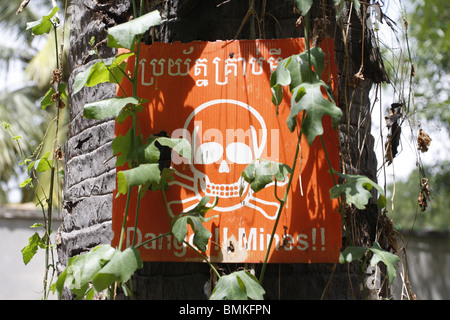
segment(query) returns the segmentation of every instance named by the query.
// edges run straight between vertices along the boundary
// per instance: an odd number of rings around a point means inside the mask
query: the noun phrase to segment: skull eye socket
[[[243,143],[236,142],[229,144],[226,148],[226,154],[228,159],[233,162],[239,164],[246,164],[250,163],[253,159],[253,156],[251,148],[247,145]]]
[[[222,158],[223,152],[223,148],[221,144],[214,142],[208,142],[199,146],[196,152],[195,157],[195,163],[198,164],[211,164],[218,161]]]

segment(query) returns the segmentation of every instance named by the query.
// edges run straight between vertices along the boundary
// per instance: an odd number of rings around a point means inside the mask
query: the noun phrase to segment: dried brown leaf
[[[418,147],[417,147],[422,153],[427,152],[429,147],[432,140],[427,133],[426,133],[421,129],[420,128],[418,137],[417,139]]]

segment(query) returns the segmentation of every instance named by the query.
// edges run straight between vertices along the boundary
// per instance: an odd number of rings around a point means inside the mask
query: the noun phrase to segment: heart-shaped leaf
[[[400,258],[396,255],[389,252],[381,248],[378,242],[374,242],[371,248],[365,247],[360,247],[350,246],[346,247],[344,251],[340,253],[339,261],[341,264],[345,263],[349,263],[360,260],[365,254],[369,249],[373,254],[373,255],[370,261],[370,265],[375,266],[380,260],[386,265],[387,269],[387,275],[390,284],[396,276],[395,263],[399,262]]]
[[[91,119],[102,120],[109,117],[117,117],[120,112],[123,108],[129,104],[137,105],[139,102],[136,98],[132,97],[118,97],[116,98],[107,99],[86,104],[84,107],[83,116],[86,118]]]
[[[323,135],[323,130],[322,119],[325,114],[333,118],[333,123],[338,123],[342,115],[342,111],[335,104],[324,97],[321,90],[324,85],[322,81],[314,83],[304,83],[295,88],[292,95],[291,108],[287,121],[288,126],[291,132],[295,130],[297,123],[297,115],[302,111],[306,111],[306,116],[301,125],[301,131],[304,133],[309,145],[311,145],[317,135]]]
[[[295,3],[297,7],[300,11],[302,16],[304,16],[309,13],[313,3],[313,0],[294,0]]]
[[[281,102],[283,98],[282,86],[288,86],[292,94],[291,103],[291,109],[287,121],[288,127],[292,133],[297,125],[297,116],[302,111],[306,112],[306,116],[302,125],[301,130],[305,135],[310,146],[317,135],[323,134],[322,119],[324,115],[332,116],[334,128],[338,124],[342,115],[342,111],[336,106],[333,100],[330,88],[321,79],[322,74],[325,66],[325,54],[322,49],[318,47],[314,47],[297,55],[293,55],[281,61],[275,70],[271,75],[270,81],[272,93],[272,100],[274,104],[278,106]],[[322,91],[328,95],[328,99],[324,97]]]
[[[92,282],[93,287],[96,292],[101,292],[116,281],[121,282],[126,282],[136,270],[143,266],[139,251],[134,248],[128,248],[122,251],[113,248],[109,245],[99,245],[89,252],[70,258],[67,268],[60,274],[56,283],[56,287],[59,298],[65,285],[76,295],[77,299],[82,299],[87,293]]]
[[[109,245],[99,245],[89,252],[75,256],[69,259],[68,267],[60,274],[56,283],[56,287],[59,298],[65,285],[77,296],[77,299],[82,299],[88,289],[90,284],[97,272],[101,270],[104,265],[109,262],[118,251]]]
[[[307,83],[314,83],[319,82],[325,65],[325,54],[322,49],[318,47],[314,47],[308,51],[305,51],[299,54],[290,56],[291,57],[286,58],[280,62],[275,70],[271,75],[270,80],[273,95],[272,98],[273,103],[278,106],[282,100],[282,86],[289,86],[291,92],[300,85]],[[311,66],[310,66],[309,61],[311,61]],[[315,67],[314,70],[310,67]]]
[[[210,298],[212,300],[263,300],[263,295],[265,294],[265,290],[261,286],[256,278],[248,272],[243,270],[241,270],[224,276],[220,277],[215,288]]]
[[[378,242],[375,242],[370,250],[372,251],[374,255],[373,256],[371,260],[371,265],[374,266],[380,261],[382,261],[386,266],[389,281],[390,285],[396,276],[396,272],[394,264],[400,261],[400,258],[396,255],[389,252],[381,248]]]
[[[36,232],[29,238],[29,242],[27,246],[24,247],[21,251],[24,264],[27,265],[36,253],[37,253],[38,247],[44,247],[44,242],[41,238],[37,232]]]
[[[147,162],[158,162],[160,158],[160,150],[161,146],[170,148],[173,151],[177,153],[182,157],[189,159],[191,158],[191,146],[187,139],[181,138],[174,138],[162,137],[151,135],[146,140],[147,144],[144,149],[144,160]]]
[[[118,167],[122,166],[127,162],[128,156],[130,152],[132,142],[131,135],[131,130],[128,130],[126,134],[124,135],[118,135],[113,139],[112,144],[113,153],[116,157],[117,155],[116,163],[116,167]]]
[[[360,260],[364,255],[368,249],[367,247],[362,247],[348,246],[340,253],[339,262],[342,264],[347,263],[351,263],[351,262]]]
[[[135,54],[134,52],[127,52],[119,55],[102,61],[98,61],[89,67],[85,70],[77,74],[73,86],[73,94],[77,93],[85,86],[89,87],[93,87],[101,83],[109,82],[110,83],[121,83],[123,79],[124,74],[126,67],[126,63],[124,60]]]
[[[379,207],[382,208],[386,205],[386,199],[384,194],[384,190],[377,184],[365,176],[359,175],[353,175],[343,174],[333,170],[331,171],[336,174],[340,176],[346,180],[346,182],[335,186],[330,189],[331,198],[337,198],[344,194],[345,196],[345,202],[350,203],[355,205],[358,209],[363,210],[372,196],[370,191],[374,186],[379,193],[379,197],[377,201]]]
[[[48,14],[43,16],[40,20],[32,22],[27,23],[27,28],[25,29],[32,29],[32,33],[35,35],[41,35],[45,33],[49,33],[53,26],[53,22],[51,20],[55,15],[58,11],[60,9],[56,6],[51,9],[51,10]]]
[[[161,17],[159,11],[156,10],[129,21],[125,23],[120,24],[113,27],[108,30],[108,46],[114,48],[126,48],[133,51],[136,37],[143,34],[152,27],[161,24]]]
[[[182,213],[176,216],[171,222],[172,226],[172,232],[174,236],[179,243],[182,243],[186,236],[187,232],[187,224],[191,225],[194,235],[193,244],[201,251],[206,251],[206,247],[210,237],[211,237],[211,232],[204,227],[203,223],[210,220],[216,216],[205,218],[205,214],[216,206],[218,201],[217,197],[213,205],[207,206],[210,200],[210,196],[204,196],[201,200],[197,206],[191,210],[186,213]]]
[[[139,251],[135,248],[130,247],[122,251],[116,251],[115,255],[111,259],[103,268],[96,273],[92,280],[93,288],[98,292],[100,292],[107,288],[112,284],[117,281],[123,283],[129,280],[132,275],[139,269],[143,266]]]
[[[117,197],[121,194],[126,194],[129,186],[130,187],[149,184],[159,184],[161,180],[161,176],[159,168],[157,163],[151,163],[147,164],[142,164],[135,168],[119,171],[117,174],[117,181],[118,185],[117,190],[118,190]]]
[[[49,154],[50,156],[50,151],[46,153],[42,157],[34,162],[34,167],[37,172],[44,172],[50,169],[52,169],[51,168],[53,161],[54,160],[48,160]]]
[[[257,192],[264,188],[266,185],[271,183],[276,180],[279,181],[284,181],[292,171],[290,167],[285,164],[277,162],[264,159],[257,159],[248,164],[247,166],[241,174],[245,181],[250,184],[250,186],[254,192]]]

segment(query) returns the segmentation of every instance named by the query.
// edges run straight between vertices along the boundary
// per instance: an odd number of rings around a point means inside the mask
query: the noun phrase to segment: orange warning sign
[[[273,183],[255,194],[240,175],[252,160],[261,158],[285,163],[291,167],[296,160],[297,166],[288,198],[280,217],[268,262],[284,263],[305,262],[337,262],[341,245],[341,223],[336,199],[331,201],[329,191],[333,184],[323,148],[318,138],[310,147],[303,137],[299,156],[294,159],[299,132],[290,133],[286,123],[290,108],[290,97],[287,93],[277,116],[270,87],[270,75],[282,59],[304,51],[304,39],[294,39],[226,41],[141,45],[137,96],[148,100],[146,107],[139,114],[139,128],[144,137],[164,131],[172,138],[185,138],[191,143],[192,159],[184,159],[173,153],[172,162],[175,180],[170,182],[166,192],[167,208],[160,191],[148,192],[141,201],[136,242],[141,243],[171,231],[169,219],[195,207],[204,196],[219,197],[217,206],[205,215],[213,218],[203,225],[212,233],[205,254],[214,262],[263,262],[280,204],[274,195],[275,187]],[[142,259],[146,261],[201,261],[200,257],[184,243],[177,242],[173,235],[167,235],[140,247]],[[332,129],[331,119],[325,115],[323,137],[332,166],[339,169],[339,152],[337,132]],[[337,77],[333,43],[330,39],[321,46],[327,57],[323,79],[335,89]],[[126,196],[122,195],[114,199],[113,217],[114,245],[118,244],[125,204]],[[134,228],[134,214],[130,214],[127,221],[126,244],[130,246]],[[281,198],[286,187],[286,182],[277,182],[276,191]],[[116,134],[125,134],[129,128],[124,124],[116,124]],[[186,241],[193,245],[193,234],[189,226]],[[130,210],[134,213],[137,195],[133,193]],[[131,94],[131,87],[124,82],[122,87]],[[133,56],[127,63],[134,66]]]

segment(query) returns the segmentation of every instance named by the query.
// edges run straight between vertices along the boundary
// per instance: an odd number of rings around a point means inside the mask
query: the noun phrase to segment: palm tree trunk
[[[72,97],[69,137],[67,144],[64,209],[64,221],[59,231],[58,255],[61,266],[67,265],[68,258],[101,243],[109,243],[111,237],[112,192],[115,186],[115,171],[111,148],[114,131],[114,120],[100,122],[83,119],[82,108],[85,103],[114,96],[116,87],[108,84],[92,88],[86,88]],[[376,160],[373,148],[373,138],[370,134],[370,105],[368,94],[372,84],[386,79],[378,77],[382,69],[372,55],[368,34],[363,34],[362,17],[353,10],[350,17],[351,25],[347,24],[350,11],[346,10],[340,20],[336,22],[333,1],[320,1],[313,6],[311,20],[318,29],[323,18],[329,22],[324,29],[327,35],[336,39],[336,55],[339,71],[339,105],[345,113],[340,128],[340,137],[342,153],[342,169],[348,172],[365,174],[375,180],[376,174]],[[303,31],[295,25],[300,14],[295,13],[293,3],[285,0],[230,0],[161,0],[146,1],[149,10],[159,9],[164,22],[154,35],[155,40],[165,42],[203,40],[209,41],[235,39],[276,38],[300,37]],[[345,266],[329,264],[270,264],[266,271],[264,286],[267,299],[358,299],[363,297],[359,287],[360,277]],[[136,299],[206,299],[210,277],[209,265],[201,263],[178,263],[146,262],[134,279],[134,290]],[[126,20],[130,14],[130,0],[93,2],[85,0],[72,0],[75,27],[72,27],[70,61],[71,76],[69,85],[70,89],[75,75],[96,61],[88,53],[88,43],[92,35],[96,37],[102,57],[111,56],[115,53],[99,41],[106,38],[105,28]],[[378,209],[373,205],[364,213],[358,212],[348,216],[353,231],[361,245],[373,242]],[[349,82],[358,71],[364,63],[364,80],[354,88],[349,87]],[[237,265],[220,265],[225,270],[234,270]],[[364,59],[360,58],[364,44]],[[255,265],[256,273],[261,266]]]

